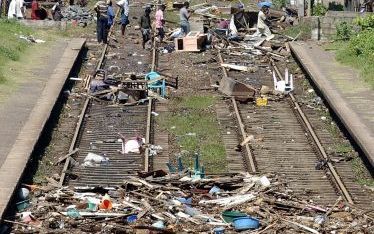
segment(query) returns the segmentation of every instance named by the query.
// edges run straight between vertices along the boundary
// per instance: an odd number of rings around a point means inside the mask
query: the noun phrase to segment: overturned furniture
[[[107,76],[107,71],[101,69],[96,72],[93,79],[90,80],[89,87],[89,92],[90,96],[97,98],[102,100],[111,101],[115,103],[119,103],[134,104],[141,100],[147,98],[148,94],[148,83],[142,79],[140,80],[135,77],[124,79],[118,79],[111,77]]]
[[[198,52],[202,50],[203,50],[207,37],[206,35],[197,31],[190,31],[185,37],[181,38],[176,38],[175,41],[175,50],[177,51],[181,51]]]
[[[241,101],[249,101],[254,99],[255,93],[256,92],[255,88],[251,87],[251,86],[235,80],[229,77],[223,77],[220,82],[219,91],[229,96],[235,97],[236,100]]]

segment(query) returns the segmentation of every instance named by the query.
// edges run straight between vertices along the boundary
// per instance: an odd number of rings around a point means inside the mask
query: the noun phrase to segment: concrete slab
[[[374,114],[374,94],[373,90],[370,86],[360,79],[358,72],[350,67],[342,65],[335,60],[335,56],[333,52],[326,51],[315,43],[295,42],[289,44],[293,53],[300,62],[317,87],[321,90],[328,103],[365,154],[369,162],[374,166]]]
[[[38,140],[57,100],[72,68],[75,63],[82,48],[85,43],[85,39],[77,38],[55,46],[56,53],[50,53],[49,58],[55,57],[50,63],[49,71],[41,75],[40,79],[28,81],[17,91],[18,97],[16,100],[11,98],[4,104],[7,108],[5,114],[0,115],[0,126],[8,126],[6,129],[7,138],[7,144],[0,144],[0,158],[2,162],[0,169],[0,209],[0,217],[2,217],[8,202],[12,195],[15,189]]]

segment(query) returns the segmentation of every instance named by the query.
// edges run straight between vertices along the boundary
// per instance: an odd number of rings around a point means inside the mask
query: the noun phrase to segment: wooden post
[[[304,5],[304,1],[306,0],[297,0],[298,16],[300,17],[304,17],[304,11],[305,13]]]
[[[312,14],[312,4],[311,6],[312,2],[311,0],[307,0],[308,7],[307,11],[307,15],[309,18]]]

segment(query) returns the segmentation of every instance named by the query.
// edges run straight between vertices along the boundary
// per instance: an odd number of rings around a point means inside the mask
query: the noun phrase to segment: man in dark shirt
[[[143,49],[145,49],[145,43],[151,39],[151,22],[150,17],[151,9],[150,7],[146,7],[145,12],[143,16],[141,16],[140,21],[140,25],[142,36],[143,41],[142,42]]]

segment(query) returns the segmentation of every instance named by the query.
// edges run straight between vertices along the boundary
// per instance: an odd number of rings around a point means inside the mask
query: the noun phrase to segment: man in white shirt
[[[252,36],[266,36],[266,40],[268,41],[274,38],[274,36],[271,32],[267,24],[265,23],[266,17],[269,13],[269,7],[267,6],[263,6],[259,12],[258,14],[257,29],[256,33]]]
[[[16,17],[19,19],[23,19],[24,17],[25,8],[24,4],[24,0],[16,0],[15,11],[16,9]]]
[[[9,3],[8,14],[8,19],[12,19],[16,17],[16,12],[15,8],[16,4],[16,0],[11,0],[10,5]]]
[[[23,19],[24,17],[23,15],[25,10],[24,5],[24,1],[22,0],[12,0],[10,3],[8,11],[8,19],[12,19],[15,18],[19,19]]]
[[[121,0],[116,4],[122,9],[121,14],[121,30],[122,36],[124,36],[126,27],[129,23],[129,0]]]

